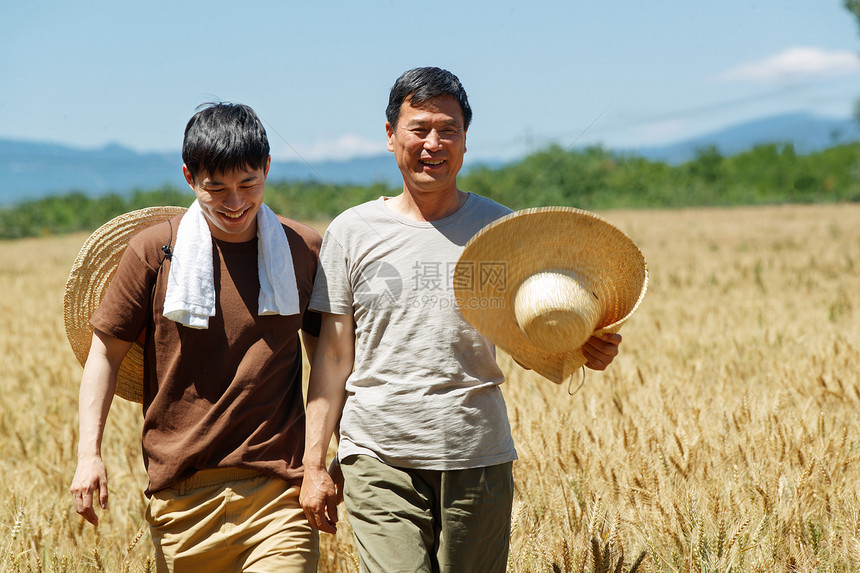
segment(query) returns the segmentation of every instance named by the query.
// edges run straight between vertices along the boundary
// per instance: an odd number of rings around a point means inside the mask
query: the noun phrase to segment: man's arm
[[[323,312],[320,335],[310,374],[306,413],[306,438],[303,462],[304,476],[300,496],[300,502],[311,525],[323,532],[336,533],[338,488],[326,469],[326,456],[332,434],[339,420],[346,396],[345,383],[353,368],[355,355],[355,341],[353,317],[349,315],[338,315]]]
[[[107,475],[106,468],[101,456],[101,446],[105,424],[115,391],[117,372],[122,361],[132,344],[95,330],[93,336],[91,346],[83,373],[79,395],[79,439],[77,468],[70,489],[73,495],[76,512],[94,525],[98,525],[98,518],[94,509],[94,495],[98,494],[98,502],[102,509],[106,508],[108,499]]]

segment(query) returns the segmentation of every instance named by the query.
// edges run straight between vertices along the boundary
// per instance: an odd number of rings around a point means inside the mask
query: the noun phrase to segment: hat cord
[[[162,245],[161,249],[163,254],[162,258],[159,262],[159,265],[163,264],[165,259],[172,260],[172,255],[173,255],[171,247],[172,245],[172,223],[169,218],[167,221],[170,227],[170,235],[169,240],[167,245]]]
[[[571,392],[570,388],[571,388],[573,381],[574,377],[572,373],[568,378],[568,394],[571,396],[575,395],[582,387],[584,383],[586,374],[585,372],[585,368],[584,364],[581,368],[581,379],[579,384],[576,389]]]

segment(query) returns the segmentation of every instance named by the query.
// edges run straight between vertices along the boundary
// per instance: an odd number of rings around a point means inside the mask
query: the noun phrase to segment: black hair
[[[218,175],[237,169],[257,169],[264,168],[270,153],[270,149],[265,129],[253,109],[246,105],[220,102],[202,104],[186,126],[183,143],[182,158],[192,177],[196,181],[198,175]]]
[[[418,105],[440,96],[450,95],[456,99],[462,110],[465,128],[469,127],[472,117],[472,112],[466,92],[457,76],[449,71],[436,67],[421,67],[408,70],[400,76],[390,90],[389,101],[386,111],[386,118],[392,128],[396,127],[402,103],[408,98],[412,104]]]

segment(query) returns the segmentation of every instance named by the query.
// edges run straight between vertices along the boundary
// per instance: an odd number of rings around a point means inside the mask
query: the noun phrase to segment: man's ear
[[[185,179],[191,188],[194,189],[194,182],[193,177],[190,171],[185,164],[183,164],[182,169]]]
[[[271,155],[269,155],[266,161],[266,163],[264,169],[264,179],[267,178],[271,163]]]
[[[387,150],[394,152],[393,139],[395,132],[390,123],[386,121],[385,126],[387,138]]]

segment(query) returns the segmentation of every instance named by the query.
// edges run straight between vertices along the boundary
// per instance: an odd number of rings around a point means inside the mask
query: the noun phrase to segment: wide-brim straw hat
[[[522,210],[508,215],[484,227],[467,243],[455,269],[454,287],[457,303],[464,318],[492,342],[520,363],[556,383],[563,382],[587,362],[581,349],[590,336],[617,332],[639,305],[645,294],[648,278],[646,262],[640,249],[624,232],[594,213],[567,207],[545,207]]]
[[[89,322],[114,276],[121,258],[131,238],[140,231],[150,226],[167,220],[185,212],[186,207],[161,206],[141,209],[121,215],[109,221],[96,230],[84,243],[73,264],[66,284],[64,298],[64,318],[67,337],[78,360],[83,367],[88,356],[92,340],[93,328]],[[115,394],[130,401],[143,402],[143,345],[137,341],[132,344],[117,373]]]

